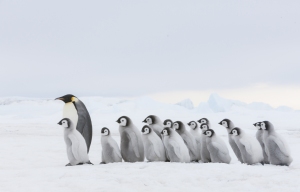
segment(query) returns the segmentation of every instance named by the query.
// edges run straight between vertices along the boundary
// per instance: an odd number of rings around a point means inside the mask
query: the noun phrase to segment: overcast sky
[[[162,1],[132,1],[128,0],[90,1],[80,1],[0,0],[0,74],[1,89],[0,96],[53,97],[68,93],[72,93],[79,96],[119,96],[132,97],[149,95],[159,100],[172,102],[189,97],[197,104],[212,92],[216,92],[227,97],[247,102],[258,101],[268,102],[274,106],[285,105],[300,109],[300,1],[187,1],[166,0]]]

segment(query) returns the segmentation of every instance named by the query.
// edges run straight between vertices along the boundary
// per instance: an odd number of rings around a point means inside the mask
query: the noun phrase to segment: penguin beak
[[[59,125],[62,125],[62,123],[60,122],[56,123]]]
[[[54,100],[60,100],[64,101],[64,98],[60,97],[59,97]]]
[[[220,121],[218,124],[222,125],[222,123]]]
[[[143,121],[141,122],[146,123],[146,119]]]

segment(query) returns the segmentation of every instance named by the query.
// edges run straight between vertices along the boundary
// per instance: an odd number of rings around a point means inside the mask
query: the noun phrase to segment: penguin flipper
[[[130,141],[131,145],[132,149],[133,148],[135,154],[139,159],[140,157],[138,146],[138,141],[136,136],[134,132],[127,132],[127,136]]]
[[[157,145],[156,145],[152,143],[151,146],[152,147],[154,152],[157,156],[158,157],[160,158],[160,152]]]
[[[173,149],[174,153],[178,159],[181,159],[181,153],[180,149],[177,144],[176,142],[172,141],[170,141],[171,148]]]
[[[227,147],[226,149],[226,144],[225,146],[221,144],[216,142],[212,142],[211,144],[218,150],[218,155],[222,158],[220,159],[225,159],[227,157],[228,153],[229,153]]]
[[[249,139],[240,139],[240,143],[243,145],[244,145],[245,148],[247,153],[251,155],[253,154],[252,151],[251,143],[247,140]]]
[[[86,142],[87,148],[88,153],[91,144],[92,138],[92,124],[90,116],[83,102],[79,100],[80,101],[75,102],[74,104],[77,110],[78,116],[78,120],[76,128],[82,135],[84,138]]]
[[[279,148],[281,153],[286,156],[288,157],[290,155],[289,152],[285,146],[284,142],[283,142],[279,139],[273,136],[270,136],[269,138],[269,142],[271,145],[275,145],[279,147],[277,148]]]

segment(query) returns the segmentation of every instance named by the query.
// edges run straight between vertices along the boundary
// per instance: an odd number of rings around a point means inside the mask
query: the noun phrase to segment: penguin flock
[[[104,126],[101,130],[102,159],[100,164],[120,162],[143,162],[146,156],[147,162],[178,162],[187,163],[191,162],[216,163],[223,163],[230,164],[231,160],[227,146],[224,140],[216,134],[207,118],[202,118],[197,121],[191,121],[187,124],[191,130],[188,131],[184,123],[180,121],[173,122],[170,118],[163,121],[157,116],[153,115],[149,115],[142,122],[147,124],[140,130],[136,127],[130,118],[126,116],[122,116],[116,121],[119,125],[120,141],[120,147],[112,137],[108,128]],[[242,129],[234,126],[233,122],[229,119],[224,119],[218,123],[227,129],[228,135],[228,140],[231,147],[238,160],[242,163],[249,165],[258,164],[268,164],[285,166],[289,166],[293,160],[291,156],[289,148],[285,141],[275,130],[271,122],[267,121],[258,122],[253,124],[257,129],[256,138],[249,135]],[[63,110],[63,118],[57,123],[64,128],[64,139],[66,144],[67,154],[69,161],[65,166],[70,166],[86,164],[92,164],[89,159],[88,155],[92,139],[92,124],[90,116],[83,102],[70,93],[61,97],[56,98],[56,100],[62,100],[65,104]]]

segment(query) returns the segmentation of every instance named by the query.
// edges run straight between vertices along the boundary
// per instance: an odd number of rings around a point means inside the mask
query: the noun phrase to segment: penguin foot
[[[104,162],[100,162],[100,164],[107,164]]]
[[[72,166],[71,163],[69,163],[64,166]]]
[[[83,163],[79,163],[76,165],[83,165]]]
[[[165,160],[165,162],[170,162],[170,160]]]
[[[89,161],[85,164],[88,164],[95,165]]]

